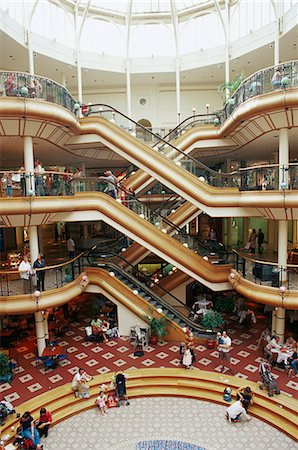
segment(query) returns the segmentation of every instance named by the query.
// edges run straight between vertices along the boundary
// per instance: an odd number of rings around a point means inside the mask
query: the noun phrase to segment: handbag
[[[109,387],[111,389],[115,389],[115,383],[112,381],[111,380]]]

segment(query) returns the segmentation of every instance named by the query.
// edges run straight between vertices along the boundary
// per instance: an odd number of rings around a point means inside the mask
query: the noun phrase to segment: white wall
[[[113,303],[117,306],[118,320],[118,325],[119,331],[121,336],[129,336],[130,332],[130,327],[139,324],[141,328],[149,328],[148,324],[121,303],[117,301],[114,297],[107,295],[101,291],[100,287],[93,285],[89,285],[85,292],[96,293],[102,293]]]
[[[176,92],[173,87],[138,85],[132,86],[132,119],[138,121],[141,119],[146,119],[150,121],[153,128],[164,127],[171,127],[177,124]],[[206,114],[206,104],[210,105],[209,111],[210,113],[222,107],[222,100],[217,90],[217,85],[202,86],[194,86],[184,87],[181,91],[181,120],[192,115],[193,108],[196,108],[196,114]],[[83,88],[83,103],[100,103],[107,104],[126,114],[127,113],[126,100],[126,94],[124,89],[118,88],[104,90],[100,93],[93,90],[88,90]],[[146,101],[145,106],[139,103],[143,97]],[[121,122],[126,125],[125,121]]]

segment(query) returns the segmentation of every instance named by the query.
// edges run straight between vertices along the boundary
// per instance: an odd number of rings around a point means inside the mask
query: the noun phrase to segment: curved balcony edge
[[[238,293],[255,302],[264,304],[269,305],[275,307],[279,307],[284,308],[290,310],[298,310],[298,291],[296,290],[287,291],[283,294],[278,290],[280,289],[269,286],[260,285],[246,279],[242,277],[242,275],[233,268],[229,277],[229,280],[232,286]]]

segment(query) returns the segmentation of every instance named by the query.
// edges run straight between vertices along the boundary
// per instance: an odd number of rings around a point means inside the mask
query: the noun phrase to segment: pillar
[[[43,319],[44,333],[45,340],[48,340],[49,339],[48,322],[48,313],[46,310],[43,315]]]
[[[33,142],[31,137],[24,137],[24,160],[26,175],[26,182],[27,194],[31,195],[35,193],[34,172]],[[44,319],[43,315],[41,311],[38,311],[34,314],[35,318],[35,322],[38,354],[40,357],[46,345],[45,339],[44,326]],[[36,260],[39,253],[38,235],[38,231],[37,226],[29,226],[28,229],[30,252],[31,264]],[[35,298],[36,302],[38,303],[38,298]]]
[[[132,112],[131,107],[131,77],[130,62],[131,61],[127,60],[126,71],[126,90],[127,108],[127,115],[130,119],[131,117]]]
[[[44,325],[44,314],[40,311],[37,312],[36,311],[34,315],[35,319],[35,326],[37,342],[37,346],[38,356],[41,356],[43,351],[46,346],[45,338]]]
[[[62,72],[62,83],[61,83],[64,88],[66,88],[66,76],[64,72]]]
[[[278,256],[279,278],[279,284],[286,286],[287,282],[287,255],[288,233],[288,224],[287,220],[278,220]],[[275,331],[276,335],[280,337],[281,344],[284,342],[285,326],[285,318],[286,312],[284,308],[278,307],[276,310],[276,327]]]
[[[33,142],[32,137],[24,137],[24,164],[26,175],[25,173],[26,181],[26,189],[27,195],[34,195],[35,191],[34,174],[34,165],[33,146]]]
[[[23,227],[19,226],[18,225],[15,229],[16,239],[16,245],[18,249],[23,248],[23,236],[24,238],[23,231]]]
[[[246,244],[249,238],[249,218],[245,217],[243,219],[243,232],[242,241],[244,245]]]
[[[279,131],[279,185],[280,189],[288,189],[288,179],[289,159],[289,142],[288,129],[284,128]]]
[[[89,224],[85,223],[83,225],[83,239],[86,240],[87,240],[89,236],[88,229],[88,225]]]

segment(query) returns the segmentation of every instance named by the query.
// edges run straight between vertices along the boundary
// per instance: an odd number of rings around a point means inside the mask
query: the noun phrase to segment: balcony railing
[[[0,97],[10,97],[27,98],[47,101],[61,106],[68,109],[73,113],[75,113],[75,106],[76,102],[67,89],[58,83],[50,79],[43,77],[20,72],[10,72],[0,71]]]
[[[241,273],[244,278],[255,283],[275,287],[277,288],[283,285],[287,287],[290,290],[298,290],[298,265],[289,263],[284,267],[280,267],[277,262],[267,261],[250,255],[246,255],[241,251],[233,250],[235,257],[235,267],[237,271]]]
[[[43,281],[46,291],[59,288],[71,282],[81,273],[83,266],[83,253],[81,253],[73,259],[57,265],[48,266],[44,268],[36,269],[32,269],[30,272],[28,282],[24,283],[20,273],[18,270],[4,270],[0,271],[0,288],[1,296],[21,295],[26,294],[32,294],[37,290],[37,286]]]

